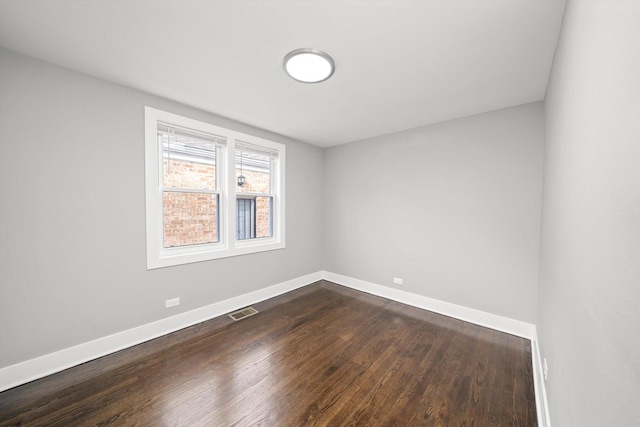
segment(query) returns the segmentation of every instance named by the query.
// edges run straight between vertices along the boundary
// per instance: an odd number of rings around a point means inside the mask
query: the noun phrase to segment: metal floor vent
[[[234,321],[238,321],[256,314],[259,313],[257,310],[252,307],[249,307],[242,309],[232,313],[228,314],[229,318],[230,316]]]

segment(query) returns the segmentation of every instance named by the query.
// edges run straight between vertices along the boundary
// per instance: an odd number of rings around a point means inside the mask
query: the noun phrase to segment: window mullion
[[[236,139],[234,135],[229,135],[227,143],[227,149],[226,162],[225,164],[227,168],[226,173],[226,186],[227,200],[225,212],[226,221],[225,234],[229,249],[233,250],[236,246],[237,217],[236,186],[236,170],[235,165]]]
[[[217,216],[217,224],[219,236],[219,241],[224,245],[226,245],[228,241],[228,234],[226,225],[228,221],[227,217],[226,206],[228,205],[228,201],[226,197],[226,179],[223,173],[227,170],[226,159],[226,147],[218,146],[216,148],[216,168],[215,172],[216,176],[216,191],[218,195]]]

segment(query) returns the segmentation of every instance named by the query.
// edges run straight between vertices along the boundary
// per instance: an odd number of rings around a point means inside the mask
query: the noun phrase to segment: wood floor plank
[[[223,316],[84,364],[16,388],[0,393],[0,426],[148,425],[159,426],[353,426],[358,425],[379,426],[537,426],[530,344],[527,340],[346,288],[324,281],[320,282],[254,305],[261,313],[238,322]]]

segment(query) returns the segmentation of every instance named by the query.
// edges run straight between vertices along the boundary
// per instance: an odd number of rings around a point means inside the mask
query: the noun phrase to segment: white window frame
[[[150,107],[145,107],[145,171],[147,269],[152,269],[223,258],[285,248],[285,146],[279,143],[196,120]],[[164,232],[163,228],[162,175],[162,152],[157,136],[158,122],[166,123],[216,135],[226,138],[226,146],[218,148],[216,157],[217,191],[219,193],[218,242],[212,243],[167,248],[163,246]],[[236,141],[248,143],[277,152],[271,176],[273,188],[273,236],[236,241],[236,180],[235,157]]]

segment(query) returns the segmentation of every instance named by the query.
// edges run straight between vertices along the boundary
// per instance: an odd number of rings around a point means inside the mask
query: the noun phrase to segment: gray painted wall
[[[536,309],[542,180],[543,127],[543,110],[540,102],[415,129],[327,149],[325,153],[325,270],[508,317],[533,323]],[[403,286],[393,284],[393,277],[404,278]]]
[[[249,292],[322,269],[322,246],[311,242],[321,242],[322,180],[323,151],[316,147],[262,131],[163,99],[0,49],[0,209],[0,368],[15,363]],[[287,229],[287,248],[282,250],[147,271],[145,249],[144,142],[144,105],[150,106],[281,142],[287,145],[286,201]],[[164,300],[180,296],[182,305],[170,310],[164,309]]]
[[[537,324],[542,356],[547,358],[549,367],[547,387],[551,419],[554,426],[637,426],[640,419],[640,340],[637,335],[640,322],[640,1],[568,1],[560,40],[553,67],[545,105],[546,133],[540,276]]]

